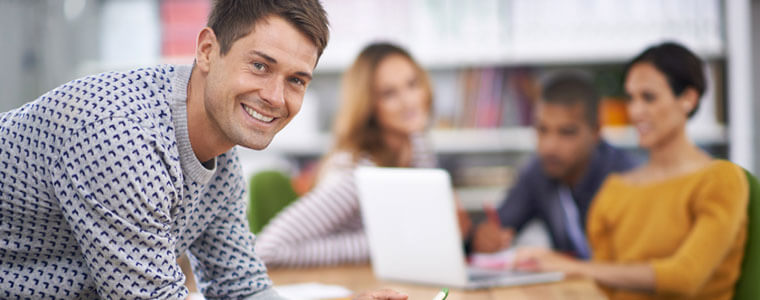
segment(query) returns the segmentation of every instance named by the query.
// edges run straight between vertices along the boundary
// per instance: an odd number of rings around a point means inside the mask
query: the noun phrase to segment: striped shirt
[[[325,161],[322,178],[311,191],[286,208],[274,218],[270,222],[257,237],[256,251],[267,266],[294,266],[299,267],[364,262],[369,260],[369,249],[367,239],[363,229],[354,172],[357,166],[375,166],[371,160],[363,158],[354,163],[352,155],[346,151],[334,154]],[[413,154],[412,167],[434,167],[436,163],[435,155],[431,152],[426,139],[419,135],[414,135],[412,139]]]

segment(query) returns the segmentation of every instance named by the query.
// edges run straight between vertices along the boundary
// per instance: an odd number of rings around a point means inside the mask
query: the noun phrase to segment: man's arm
[[[503,227],[513,228],[518,231],[529,221],[535,217],[535,202],[536,204],[535,194],[537,187],[535,182],[537,177],[541,177],[540,164],[537,159],[533,159],[530,164],[519,172],[517,180],[513,185],[507,195],[498,208],[498,212],[499,218]]]
[[[171,234],[170,208],[175,196],[170,172],[164,163],[163,151],[157,148],[156,137],[125,118],[97,120],[72,134],[60,156],[54,163],[52,172],[55,195],[59,199],[62,211],[80,247],[90,275],[101,298],[128,299],[182,299],[188,294],[183,285],[184,277],[175,261],[174,250],[175,239]]]
[[[213,199],[202,199],[201,201],[218,201],[224,204],[197,240],[192,243],[189,248],[192,257],[193,267],[196,272],[201,290],[207,299],[224,299],[239,298],[262,299],[279,299],[271,288],[272,283],[267,274],[264,264],[254,252],[254,236],[249,230],[246,215],[247,203],[243,197],[244,187],[240,167],[234,150],[218,157],[219,164],[218,169],[223,170],[218,176],[223,182],[218,182],[214,185],[222,189],[209,194]]]
[[[478,225],[472,237],[467,243],[466,248],[476,252],[494,252],[510,246],[514,233],[514,229],[520,229],[532,218],[536,215],[535,210],[534,182],[534,177],[539,175],[539,166],[537,160],[534,160],[519,173],[517,182],[511,188],[506,197],[499,206],[497,213],[498,219],[490,217],[485,222]]]

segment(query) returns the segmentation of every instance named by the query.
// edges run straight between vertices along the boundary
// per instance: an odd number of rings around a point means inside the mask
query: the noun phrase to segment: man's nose
[[[284,81],[278,76],[272,76],[265,84],[260,91],[260,96],[263,100],[267,102],[272,106],[277,107],[281,107],[285,105],[284,96]]]

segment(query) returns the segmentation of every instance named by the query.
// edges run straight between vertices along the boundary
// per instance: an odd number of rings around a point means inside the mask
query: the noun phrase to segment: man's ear
[[[602,112],[601,101],[598,101],[596,109],[596,113],[595,118],[589,118],[590,123],[589,125],[591,128],[594,137],[596,141],[597,141],[601,140],[602,136],[602,132],[603,120]],[[587,110],[590,107],[586,107]]]
[[[699,94],[695,89],[691,87],[687,87],[678,97],[679,103],[685,115],[687,115],[695,108],[698,103],[699,99]]]
[[[602,124],[601,122],[597,122],[597,124],[592,128],[593,132],[593,135],[596,141],[597,141],[601,140],[602,136]]]
[[[200,32],[197,39],[196,52],[196,64],[202,72],[209,72],[212,58],[219,55],[219,51],[220,49],[218,41],[212,29],[208,27],[204,27]]]

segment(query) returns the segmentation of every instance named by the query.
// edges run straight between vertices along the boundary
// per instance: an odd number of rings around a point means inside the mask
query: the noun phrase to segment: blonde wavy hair
[[[377,110],[376,103],[377,93],[374,89],[377,68],[384,59],[391,56],[399,55],[407,59],[413,66],[417,73],[420,84],[425,91],[428,114],[432,108],[432,88],[428,73],[411,57],[407,51],[398,46],[388,43],[373,43],[364,48],[351,66],[343,75],[341,91],[341,104],[333,128],[335,139],[331,153],[347,152],[352,154],[355,163],[361,155],[368,154],[373,161],[379,166],[394,166],[397,160],[398,153],[394,153],[384,142],[382,138],[382,131],[376,117]]]

